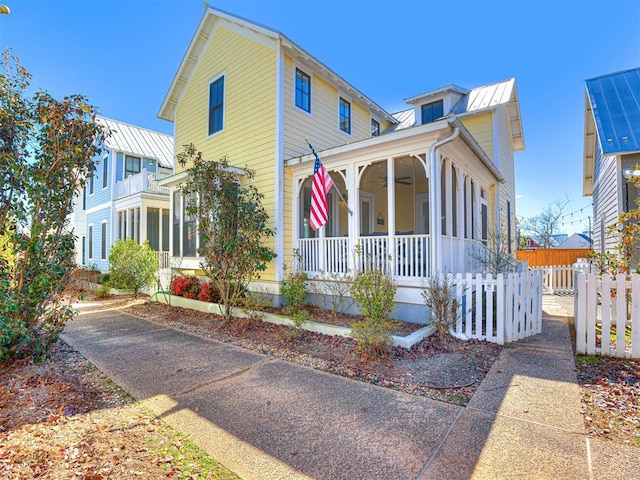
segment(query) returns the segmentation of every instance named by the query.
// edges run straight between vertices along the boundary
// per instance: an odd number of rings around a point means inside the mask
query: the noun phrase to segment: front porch
[[[300,268],[314,278],[324,273],[341,274],[373,268],[385,271],[402,286],[420,286],[425,278],[436,273],[474,273],[478,270],[475,261],[486,247],[491,220],[489,212],[490,195],[498,179],[461,139],[453,139],[435,155],[430,148],[439,138],[432,136],[418,149],[398,152],[396,146],[390,145],[354,162],[343,150],[333,155],[331,150],[321,152],[320,157],[335,183],[328,195],[329,222],[315,232],[310,228],[308,219],[312,186],[312,168],[307,161],[294,166],[294,247],[299,255]]]

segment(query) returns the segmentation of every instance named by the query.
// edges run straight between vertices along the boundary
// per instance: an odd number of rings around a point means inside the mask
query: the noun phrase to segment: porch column
[[[384,259],[386,265],[390,263],[389,268],[391,269],[386,273],[393,276],[395,275],[395,268],[393,267],[396,263],[397,252],[395,250],[395,167],[393,157],[388,157],[387,160],[387,196],[388,236],[388,244],[387,249],[390,254],[391,259]]]
[[[473,208],[474,224],[476,226],[477,234],[477,238],[481,240],[482,238],[482,225],[481,206],[480,185],[476,182],[474,182],[475,186],[474,191],[474,204]]]
[[[442,230],[442,225],[441,186],[441,173],[442,163],[440,155],[435,155],[435,165],[429,165],[429,171],[434,174],[429,176],[429,186],[430,206],[429,227],[431,242],[430,260],[429,269],[430,275],[434,275],[440,271],[441,262],[442,238],[441,240]],[[431,155],[427,155],[429,162],[433,161]]]
[[[456,182],[454,195],[456,195],[456,229],[459,247],[458,254],[459,261],[458,266],[461,271],[456,273],[463,273],[466,271],[468,252],[465,251],[466,247],[464,228],[465,221],[464,216],[464,179],[465,177],[463,173],[460,169],[456,169]]]
[[[140,208],[140,216],[139,227],[140,231],[139,238],[139,243],[141,244],[148,238],[147,233],[147,205],[143,202]]]
[[[127,209],[126,212],[127,217],[126,228],[126,238],[133,238],[132,232],[133,224],[132,217],[133,217],[132,213],[132,209]]]
[[[453,214],[452,199],[454,192],[452,192],[452,165],[450,160],[447,157],[444,161],[445,175],[445,198],[446,202],[445,207],[445,229],[443,232],[443,234],[451,236],[453,233],[453,226],[452,219]]]
[[[472,229],[472,222],[471,218],[472,214],[472,209],[471,186],[471,177],[467,174],[465,177],[465,190],[466,194],[465,203],[465,238],[469,239],[473,238]]]
[[[359,220],[360,214],[359,209],[360,205],[359,198],[358,171],[354,164],[349,164],[346,169],[346,186],[348,194],[348,205],[353,214],[348,216],[348,247],[347,264],[350,271],[355,273],[357,265],[354,252],[358,241],[359,227]]]

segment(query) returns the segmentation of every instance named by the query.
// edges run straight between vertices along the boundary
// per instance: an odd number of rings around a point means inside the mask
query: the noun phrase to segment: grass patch
[[[588,356],[582,355],[577,355],[576,358],[576,363],[586,365],[596,365],[600,363],[601,362],[599,358],[595,357]]]

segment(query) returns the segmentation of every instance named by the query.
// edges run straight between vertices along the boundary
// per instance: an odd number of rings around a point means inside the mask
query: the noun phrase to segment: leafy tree
[[[136,298],[139,291],[142,287],[153,287],[157,281],[158,261],[156,253],[149,245],[147,239],[142,246],[133,239],[129,238],[123,241],[119,239],[111,246],[109,257],[109,285],[114,288],[133,291]]]
[[[62,304],[61,295],[74,267],[74,235],[68,231],[67,219],[72,211],[74,194],[82,188],[86,178],[92,175],[95,167],[93,158],[100,153],[100,147],[105,135],[102,129],[95,121],[96,112],[83,95],[73,95],[57,100],[45,91],[38,91],[29,98],[26,93],[31,76],[7,50],[1,58],[0,77],[0,233],[3,237],[3,254],[0,261],[0,362],[15,357],[32,357],[35,361],[46,358],[50,345],[56,341],[65,323],[73,314],[71,308]]]
[[[524,220],[522,224],[522,231],[535,239],[540,248],[553,248],[554,246],[552,237],[559,232],[560,226],[560,221],[564,210],[569,202],[568,198],[560,199],[548,204],[541,213],[535,216]]]
[[[239,304],[245,294],[249,282],[266,269],[268,262],[275,258],[275,252],[265,244],[265,240],[274,236],[275,232],[268,226],[269,217],[261,202],[264,196],[250,182],[256,173],[250,169],[245,171],[243,180],[229,168],[228,160],[225,156],[218,161],[205,161],[200,153],[191,143],[177,157],[178,162],[183,166],[191,165],[187,170],[188,180],[182,185],[181,190],[186,201],[185,214],[196,219],[201,242],[199,252],[202,257],[201,266],[219,296],[224,308],[223,316],[227,322],[231,320],[232,307]]]

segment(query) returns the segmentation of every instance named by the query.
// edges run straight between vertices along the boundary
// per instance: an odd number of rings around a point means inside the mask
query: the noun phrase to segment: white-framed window
[[[92,195],[93,195],[94,191],[94,180],[96,175],[96,171],[95,164],[94,165],[93,171],[89,179],[89,194]]]
[[[93,259],[93,224],[89,224],[88,229],[88,259],[91,260]]]
[[[298,68],[295,68],[295,106],[303,110],[308,113],[311,113],[311,76]]]
[[[209,83],[209,98],[208,121],[208,135],[210,136],[224,130],[224,114],[225,92],[225,74],[223,73]]]
[[[140,173],[141,169],[141,158],[129,155],[125,155],[125,167],[124,178]]]
[[[177,190],[172,193],[172,221],[173,225],[172,238],[172,255],[175,257],[194,257],[198,256],[199,238],[196,217],[186,213],[186,209],[190,199],[183,196],[180,190]]]
[[[101,258],[102,260],[106,260],[107,258],[107,221],[106,219],[101,221]]]
[[[380,134],[380,124],[377,120],[372,118],[371,121],[371,135],[372,137],[379,136]]]
[[[343,97],[339,97],[339,127],[341,131],[347,134],[351,135],[351,103]]]
[[[444,115],[443,100],[437,100],[439,101],[429,103],[427,104],[421,105],[421,123],[424,124],[433,122],[440,118]]]
[[[109,157],[107,156],[106,155],[103,159],[102,177],[102,187],[103,189],[107,188],[108,184],[108,161]]]

